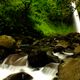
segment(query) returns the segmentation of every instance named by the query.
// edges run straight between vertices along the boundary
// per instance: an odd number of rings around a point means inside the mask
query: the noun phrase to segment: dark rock
[[[28,57],[29,65],[32,67],[42,67],[51,62],[55,62],[54,61],[53,57],[48,56],[46,52],[47,51],[43,51],[39,50],[37,51],[35,51],[29,54]]]
[[[79,80],[80,78],[80,58],[69,58],[65,60],[64,59],[64,63],[60,64],[59,69],[59,80]]]
[[[64,47],[60,46],[55,46],[53,49],[53,50],[55,53],[58,52],[62,52],[66,49]]]
[[[56,77],[52,80],[58,80],[58,77]]]
[[[58,57],[51,53],[53,52],[49,51],[47,53],[49,59],[55,63],[61,63],[61,61]]]
[[[69,46],[66,48],[65,47],[65,52],[73,52],[74,50],[74,46],[71,45]]]
[[[19,72],[21,73],[17,73],[9,75],[8,77],[3,80],[32,80],[34,78],[32,76],[24,72]]]
[[[11,54],[15,53],[15,48],[9,48],[2,46],[0,46],[0,60],[4,60],[5,58]]]

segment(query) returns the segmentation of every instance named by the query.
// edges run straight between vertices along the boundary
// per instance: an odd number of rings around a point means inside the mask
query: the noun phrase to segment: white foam
[[[74,53],[70,53],[64,52],[63,53],[68,56],[74,55]]]
[[[49,74],[46,74],[42,72],[42,71],[44,67],[39,70],[40,71],[35,71],[31,68],[24,66],[14,66],[10,65],[8,68],[4,68],[0,67],[0,80],[2,80],[9,76],[9,75],[20,72],[24,71],[25,72],[29,74],[33,77],[33,80],[52,80],[52,78],[57,77],[55,75],[57,72],[56,73],[57,69],[58,71],[57,66],[54,70],[53,68],[54,75]],[[49,73],[50,73],[50,72],[49,71]]]
[[[57,52],[57,53],[52,52],[54,56],[56,56],[62,60],[66,58],[68,56],[70,56],[74,54],[75,53],[69,53],[65,52],[61,53]]]
[[[54,55],[61,59],[62,60],[66,58],[68,56],[63,54],[56,52],[58,53],[54,53],[53,51],[53,55]]]
[[[10,70],[5,68],[6,69],[0,68],[0,80],[2,80],[8,76],[13,73],[18,73],[19,71],[18,70],[12,71],[14,70]]]
[[[51,75],[47,75],[40,71],[36,71],[31,75],[35,77],[34,78],[33,80],[52,80],[53,76]]]
[[[32,70],[34,70],[25,66],[14,66],[10,65],[7,69],[7,67],[0,67],[0,80],[2,80],[11,74],[17,73],[23,71],[29,74],[32,74]]]

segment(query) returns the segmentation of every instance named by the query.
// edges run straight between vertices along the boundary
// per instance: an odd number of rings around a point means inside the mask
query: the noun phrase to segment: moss
[[[3,46],[8,48],[13,46],[16,41],[15,40],[15,39],[10,36],[6,35],[1,35],[0,38],[0,46]]]

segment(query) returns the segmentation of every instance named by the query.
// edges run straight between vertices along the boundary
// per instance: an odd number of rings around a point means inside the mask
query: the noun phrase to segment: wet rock
[[[37,41],[34,41],[32,45],[38,45],[39,41],[40,40],[35,40]]]
[[[24,72],[19,72],[21,73],[17,73],[9,75],[7,78],[3,79],[4,80],[32,80],[34,78],[32,76]]]
[[[12,47],[15,43],[16,42],[15,39],[10,36],[5,35],[1,35],[0,38],[0,46],[3,46],[8,48]]]
[[[52,51],[49,51],[47,52],[48,58],[53,59],[51,60],[55,63],[61,63],[61,59],[59,59],[59,57],[54,55]]]
[[[78,33],[68,33],[70,34],[66,35],[67,40],[72,44],[73,43],[80,43],[80,34]]]
[[[71,45],[69,45],[66,49],[65,47],[65,52],[69,53],[74,52],[74,49],[75,47]]]
[[[64,52],[65,48],[61,46],[55,46],[53,49],[54,52]]]
[[[45,51],[35,51],[31,53],[30,53],[28,57],[29,65],[32,67],[41,67],[47,64],[48,61],[47,56]]]
[[[7,48],[2,46],[0,46],[0,60],[4,60],[5,58],[11,54],[15,53],[15,47],[11,48]]]
[[[57,77],[56,73],[58,73],[58,67],[59,63],[50,63],[46,65],[45,65],[43,69],[42,70],[43,73],[48,75],[52,75],[53,77]]]
[[[18,66],[22,66],[26,65],[27,59],[27,57],[23,54],[12,54],[7,57],[6,58],[2,63],[2,66],[5,66],[5,64],[10,65]]]
[[[65,60],[64,63],[62,63],[59,67],[59,80],[80,80],[80,58],[69,58]]]
[[[74,52],[75,53],[77,54],[80,53],[80,45],[79,45],[75,47]]]
[[[62,46],[63,48],[67,48],[69,44],[67,41],[63,40],[59,40],[56,45],[57,46]]]
[[[14,38],[10,36],[6,35],[1,35],[0,38],[0,60],[2,60],[9,55],[15,52],[15,44],[16,42]]]
[[[58,80],[58,77],[56,77],[52,80]]]
[[[48,56],[46,51],[36,50],[38,51],[35,51],[29,54],[28,57],[28,61],[30,66],[33,67],[42,67],[51,62],[55,62],[57,61],[53,59],[53,57]]]
[[[30,36],[25,37],[27,36],[25,36],[22,40],[22,44],[27,44],[32,45],[35,40],[36,39]]]

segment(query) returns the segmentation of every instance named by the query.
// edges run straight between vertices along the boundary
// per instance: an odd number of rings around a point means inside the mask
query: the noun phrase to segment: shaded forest
[[[75,30],[73,24],[72,12],[70,4],[70,0],[66,1],[68,0],[45,0],[47,1],[39,0],[1,0],[0,3],[0,35],[4,34],[8,35],[17,36],[28,36],[39,37],[44,35],[51,36],[49,35],[62,34],[66,34],[71,32],[75,32]],[[79,6],[79,1],[78,4],[78,8],[77,6],[78,11],[80,11]]]

